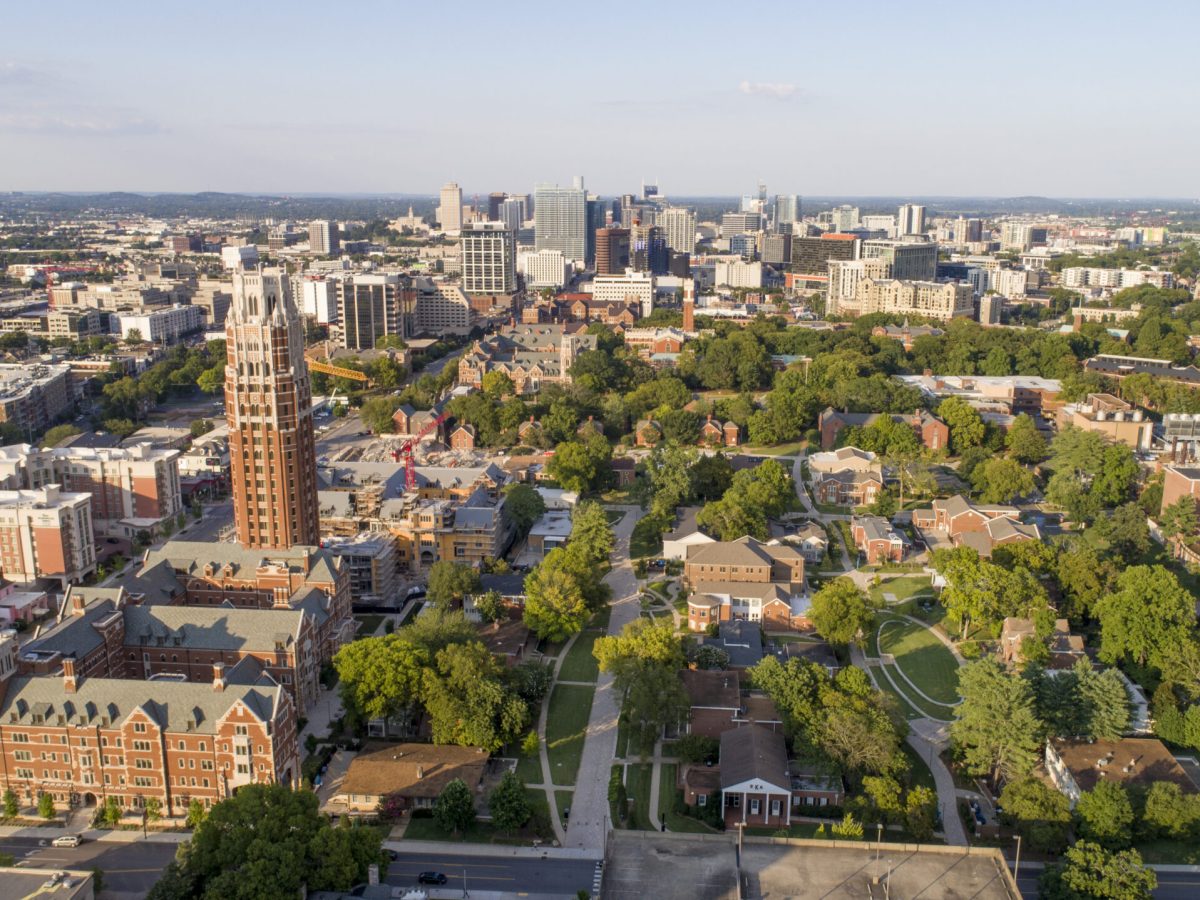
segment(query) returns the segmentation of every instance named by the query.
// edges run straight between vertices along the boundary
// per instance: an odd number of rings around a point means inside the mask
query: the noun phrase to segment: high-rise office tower
[[[623,274],[631,262],[630,245],[630,230],[625,228],[610,228],[597,229],[595,234],[596,252],[596,274],[612,275]]]
[[[489,194],[487,211],[488,217],[488,221],[501,221],[500,209],[507,198],[507,194],[503,192],[493,192]]]
[[[253,549],[287,549],[295,545],[317,545],[319,536],[315,451],[309,371],[304,355],[304,330],[291,293],[288,275],[280,268],[233,273],[233,298],[226,322],[227,354],[225,395],[236,530],[240,544]]]
[[[462,232],[461,243],[462,282],[463,290],[470,294],[510,294],[516,291],[516,268],[515,235],[501,222],[472,223]]]
[[[790,232],[790,227],[785,227],[801,220],[801,198],[797,195],[781,195],[775,196],[774,207],[773,226],[776,233]]]
[[[356,274],[341,280],[338,284],[337,295],[339,330],[342,346],[357,351],[374,349],[379,338],[388,334],[404,336],[404,291],[406,286],[401,276],[394,274]]]
[[[596,255],[596,235],[598,230],[605,227],[607,218],[606,205],[597,195],[588,194],[586,200],[586,213],[585,232],[586,236],[585,257],[585,268],[594,266]]]
[[[443,186],[440,193],[440,205],[438,209],[438,222],[444,232],[456,233],[461,230],[463,218],[462,209],[462,190],[456,183],[450,182]]]
[[[326,220],[319,220],[309,223],[309,243],[311,252],[322,255],[332,255],[338,253],[340,248],[340,243],[337,224]]]
[[[897,219],[897,235],[921,234],[925,233],[925,206],[916,204],[903,204],[899,208]]]
[[[661,231],[656,225],[645,225],[635,221],[630,230],[630,266],[638,271],[648,271],[655,274],[665,274],[667,267],[667,246]]]
[[[536,186],[534,204],[535,250],[551,249],[560,250],[567,258],[584,264],[587,254],[586,219],[586,192],[582,186],[582,179],[577,179],[579,185],[568,188],[545,184]]]
[[[958,244],[977,243],[982,241],[982,221],[977,218],[970,218],[960,217],[955,223],[955,240]]]
[[[862,242],[860,259],[883,259],[890,267],[886,277],[899,280],[932,281],[936,275],[938,244],[911,238],[907,240],[867,240]]]
[[[527,218],[527,206],[525,197],[507,197],[501,205],[499,219],[507,228],[515,233],[521,229]]]
[[[658,223],[664,234],[667,246],[671,250],[677,253],[690,253],[695,249],[696,229],[696,220],[694,210],[680,207],[671,207],[659,212]]]
[[[720,229],[720,237],[729,239],[735,235],[761,230],[761,215],[756,212],[731,212],[722,214]]]

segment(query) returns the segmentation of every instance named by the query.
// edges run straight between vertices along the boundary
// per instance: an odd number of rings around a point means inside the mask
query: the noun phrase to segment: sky
[[[0,190],[430,193],[455,180],[466,193],[529,192],[537,182],[568,183],[577,174],[598,194],[634,192],[644,178],[676,197],[750,194],[761,179],[772,193],[855,196],[1200,197],[1200,101],[1194,57],[1200,3],[1054,0],[977,3],[891,0],[686,3],[661,0],[631,4],[537,0],[428,2],[254,2],[206,4],[42,0],[7,6],[0,58]]]

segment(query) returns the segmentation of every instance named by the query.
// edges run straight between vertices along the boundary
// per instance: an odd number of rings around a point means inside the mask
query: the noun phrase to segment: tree
[[[932,838],[936,821],[938,802],[936,792],[928,787],[918,785],[909,789],[905,799],[904,818],[907,829],[918,841],[927,841]]]
[[[1150,787],[1146,794],[1139,827],[1146,838],[1164,837],[1175,840],[1182,840],[1192,838],[1200,834],[1200,798],[1193,794],[1185,795],[1177,783],[1157,780]]]
[[[150,797],[146,799],[144,806],[145,815],[148,822],[153,823],[158,822],[162,817],[162,803],[160,799],[156,797]]]
[[[961,454],[965,449],[983,444],[986,428],[977,410],[960,397],[952,396],[942,401],[937,408],[937,414],[946,424],[950,431],[950,446],[956,454]]]
[[[947,582],[940,599],[947,610],[949,620],[960,626],[963,639],[967,635],[971,624],[984,625],[994,624],[1009,616],[1035,617],[1048,611],[1048,598],[1038,579],[1022,566],[1008,570],[993,562],[980,559],[977,552],[967,546],[934,552],[934,564]]]
[[[1129,502],[1116,507],[1110,515],[1100,520],[1096,525],[1101,526],[1101,532],[1109,544],[1109,552],[1123,561],[1133,560],[1145,555],[1151,547],[1151,539],[1146,516],[1137,503]]]
[[[693,733],[688,733],[680,737],[675,744],[675,754],[684,762],[691,764],[716,764],[719,757],[720,745],[717,739],[704,735]]]
[[[846,840],[862,840],[864,833],[863,825],[853,817],[851,813],[846,813],[841,822],[834,823],[831,827],[831,832],[834,837]]]
[[[818,633],[832,643],[843,645],[860,642],[873,621],[875,611],[865,594],[848,578],[836,578],[821,587],[813,596],[809,616]]]
[[[462,610],[445,610],[434,606],[423,611],[422,615],[416,617],[395,634],[423,649],[431,658],[442,649],[453,644],[469,642],[477,637],[476,627],[466,620]],[[361,640],[354,643],[360,645]]]
[[[207,815],[207,810],[203,804],[199,799],[194,798],[189,801],[187,814],[185,824],[188,829],[195,830]]]
[[[1134,815],[1130,799],[1124,786],[1112,781],[1100,780],[1092,790],[1083,793],[1077,802],[1075,810],[1082,837],[1099,843],[1110,849],[1121,849],[1131,844]]]
[[[629,726],[630,740],[643,754],[652,749],[655,742],[666,727],[678,727],[685,719],[691,702],[676,668],[653,662],[639,661],[628,667],[631,674],[624,678],[618,677],[613,685],[623,696],[623,714]]]
[[[1014,420],[1005,436],[1005,445],[1013,459],[1022,464],[1035,465],[1045,459],[1047,452],[1047,445],[1045,439],[1028,414],[1022,412]]]
[[[563,487],[584,494],[599,487],[608,478],[612,447],[606,439],[598,435],[592,435],[581,441],[572,440],[559,443],[547,465],[547,473]]]
[[[42,446],[46,448],[54,447],[64,440],[68,438],[82,433],[80,429],[74,425],[69,423],[55,426],[47,430],[44,435],[42,441]]]
[[[49,820],[55,817],[56,811],[54,799],[52,795],[48,793],[42,793],[39,797],[37,807],[39,815],[44,819]]]
[[[213,430],[214,426],[212,420],[206,419],[196,419],[191,422],[190,427],[191,438],[196,439]]]
[[[658,621],[640,617],[626,624],[619,635],[603,636],[597,639],[593,646],[593,655],[598,662],[601,672],[610,672],[621,683],[620,690],[637,675],[637,664],[654,663],[676,671],[684,665],[684,656],[682,644],[669,620]]]
[[[1162,531],[1167,540],[1172,540],[1189,537],[1195,534],[1200,526],[1197,515],[1197,508],[1195,498],[1189,495],[1182,497],[1162,511],[1159,522]]]
[[[525,784],[511,771],[505,773],[498,786],[493,791],[488,801],[493,825],[505,833],[511,833],[524,825],[533,813],[526,793]]]
[[[3,810],[5,818],[13,818],[17,816],[19,812],[19,802],[16,794],[11,788],[6,790],[3,795]]]
[[[514,483],[505,489],[504,509],[516,527],[519,536],[524,536],[532,526],[544,513],[546,508],[543,497],[533,486],[522,483]]]
[[[1140,854],[1134,850],[1111,852],[1099,844],[1088,841],[1081,841],[1067,851],[1063,864],[1045,869],[1039,881],[1039,895],[1046,900],[1151,900],[1153,891],[1157,886],[1157,877],[1154,870],[1144,865]]]
[[[505,372],[498,370],[493,370],[484,374],[481,385],[483,393],[493,400],[498,400],[516,393],[515,385],[511,377]]]
[[[130,328],[125,334],[125,342],[128,344],[138,344],[143,343],[143,336],[141,330],[137,328]]]
[[[117,828],[121,823],[123,816],[123,811],[115,797],[108,797],[98,814],[102,824],[106,825],[110,828]]]
[[[552,551],[525,579],[526,600],[524,610],[524,623],[541,638],[556,641],[564,640],[581,631],[591,614],[582,586],[577,578],[565,568],[566,550],[560,548]]]
[[[182,846],[165,879],[149,893],[154,900],[183,897],[241,900],[288,898],[297,896],[304,885],[310,890],[344,891],[366,879],[367,865],[380,859],[381,834],[374,828],[332,828],[327,818],[319,813],[317,796],[309,791],[294,791],[276,784],[250,784],[241,787],[235,795],[214,805],[202,822],[198,824],[189,843]]]
[[[373,397],[365,401],[360,410],[360,417],[364,425],[375,435],[392,434],[396,427],[392,416],[401,405],[398,397],[392,396]]]
[[[505,669],[483,643],[474,641],[463,644],[452,644],[437,652],[434,667],[425,671],[422,692],[434,742],[481,748],[488,753],[494,752],[523,733],[529,722],[529,708],[508,682]]]
[[[1094,606],[1101,628],[1100,659],[1113,664],[1121,659],[1131,659],[1142,665],[1161,654],[1168,648],[1185,642],[1196,621],[1195,601],[1172,572],[1161,566],[1131,566],[1117,578],[1116,590],[1100,598]]]
[[[439,827],[457,836],[475,821],[476,815],[473,796],[470,789],[462,779],[453,779],[442,791],[436,799],[433,809],[433,816]]]
[[[1027,776],[1008,781],[1005,786],[1000,797],[1005,821],[1014,827],[1033,850],[1044,853],[1059,853],[1066,846],[1068,829],[1071,823],[1071,812],[1069,799],[1059,791],[1050,787],[1037,777]]]
[[[692,465],[689,472],[695,495],[700,499],[707,501],[719,499],[731,485],[733,474],[732,467],[727,457],[719,453],[700,456]]]
[[[196,381],[197,385],[202,392],[209,394],[215,394],[223,389],[225,381],[224,367],[223,364],[203,371],[198,377]]]
[[[975,467],[971,475],[971,483],[975,490],[979,492],[981,502],[991,504],[1008,503],[1016,498],[1026,496],[1032,492],[1035,485],[1033,476],[1028,470],[1013,459],[998,457],[994,457]]]
[[[614,548],[614,535],[605,508],[595,501],[586,501],[578,504],[572,514],[572,526],[570,542],[580,548],[585,557],[595,565],[607,562]]]
[[[474,600],[475,610],[483,621],[492,624],[500,622],[507,617],[508,611],[501,594],[495,590],[490,590],[477,595]]]
[[[1027,682],[1006,672],[995,659],[987,657],[958,669],[959,691],[962,698],[958,718],[951,726],[951,734],[956,752],[972,774],[989,775],[994,785],[1002,778],[1010,779],[1028,774],[1036,764],[1040,745],[1039,736],[1041,726],[1035,715],[1032,689]]]
[[[441,560],[433,564],[430,568],[427,581],[427,599],[444,608],[449,608],[456,603],[460,603],[466,596],[480,591],[480,580],[478,572],[470,565]]]
[[[365,719],[393,717],[420,700],[425,671],[431,663],[431,652],[408,637],[407,628],[395,633],[355,641],[342,647],[334,657],[333,662],[339,676],[341,696],[347,707],[356,711]]]

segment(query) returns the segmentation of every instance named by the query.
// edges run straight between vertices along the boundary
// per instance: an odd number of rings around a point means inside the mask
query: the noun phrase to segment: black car
[[[438,885],[445,885],[447,882],[447,877],[444,873],[431,872],[423,872],[419,874],[417,879],[419,884]]]
[[[394,862],[399,860],[399,854],[397,851],[386,849],[382,852],[384,852],[390,861]]]

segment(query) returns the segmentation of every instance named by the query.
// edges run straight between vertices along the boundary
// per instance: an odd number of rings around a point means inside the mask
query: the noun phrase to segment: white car
[[[54,839],[52,843],[53,847],[58,847],[73,848],[78,847],[82,842],[80,835],[65,835]]]

